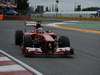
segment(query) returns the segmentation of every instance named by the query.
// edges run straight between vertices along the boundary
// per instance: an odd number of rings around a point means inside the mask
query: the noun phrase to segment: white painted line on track
[[[44,26],[56,26],[62,24],[75,24],[79,21],[63,21],[65,22],[61,22],[49,23]]]
[[[7,57],[0,57],[0,61],[12,61]]]
[[[25,69],[19,65],[15,64],[17,65],[12,65],[4,66],[0,66],[0,72],[4,72],[17,71],[25,71],[27,69]]]
[[[62,22],[66,22],[77,23],[82,21],[77,21],[71,20],[73,21],[64,21]]]
[[[2,50],[0,50],[0,52],[4,54],[8,57],[16,62],[28,70],[36,74],[37,75],[44,75],[35,69],[31,67],[19,60],[7,53]]]

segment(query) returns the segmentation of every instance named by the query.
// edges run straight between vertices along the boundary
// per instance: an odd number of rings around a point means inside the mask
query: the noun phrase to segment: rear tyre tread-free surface
[[[19,30],[18,29],[15,33],[15,44],[17,45],[21,45],[23,41],[23,31]]]

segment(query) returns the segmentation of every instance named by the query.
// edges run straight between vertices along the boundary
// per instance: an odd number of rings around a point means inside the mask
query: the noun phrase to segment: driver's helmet
[[[43,32],[43,28],[41,27],[37,29],[40,31],[38,32]]]
[[[41,22],[39,20],[36,25],[36,29],[41,27]]]
[[[37,29],[36,28],[36,32],[44,32],[42,27],[41,27]]]

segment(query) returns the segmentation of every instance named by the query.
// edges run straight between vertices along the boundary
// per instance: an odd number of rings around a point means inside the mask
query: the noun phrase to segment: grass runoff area
[[[100,31],[100,24],[57,24],[64,27],[70,27],[75,28],[84,29],[93,30]]]
[[[65,23],[63,24],[56,24],[58,25],[54,27],[58,28],[68,30],[80,31],[85,32],[97,33],[100,34],[100,24],[99,23],[97,24],[91,24],[93,23],[90,24],[78,23],[79,24],[75,23],[70,23],[72,24],[68,23],[70,24]]]
[[[88,22],[90,23],[85,23],[85,20],[84,22],[78,21],[80,22],[72,23],[66,23],[62,24],[64,23],[60,24],[56,24],[59,25],[55,28],[65,29],[70,30],[82,31],[86,32],[90,32],[99,33],[100,35],[100,23],[91,23],[91,21]],[[35,21],[48,22],[52,22],[50,23],[54,22],[52,23],[57,22],[62,22],[66,20],[57,19],[53,18],[55,19],[52,19],[48,18],[50,19],[40,18],[35,18],[30,21]],[[67,19],[67,21],[68,21],[68,20]]]

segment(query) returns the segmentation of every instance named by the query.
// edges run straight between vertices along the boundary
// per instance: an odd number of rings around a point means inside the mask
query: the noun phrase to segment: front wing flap
[[[36,55],[73,55],[74,54],[74,50],[72,48],[68,47],[61,48],[57,48],[55,52],[51,52],[47,53],[42,52],[41,48],[35,48],[25,47],[27,48],[23,48],[23,54]]]

